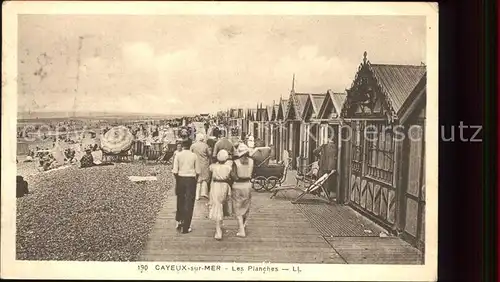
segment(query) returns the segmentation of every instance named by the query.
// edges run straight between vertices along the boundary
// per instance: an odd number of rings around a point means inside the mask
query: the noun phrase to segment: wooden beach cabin
[[[250,131],[249,116],[249,110],[247,109],[243,110],[242,111],[242,140],[245,140],[246,136],[248,135]]]
[[[302,165],[306,166],[310,164],[315,161],[315,158],[313,152],[321,143],[319,141],[320,126],[319,111],[324,100],[327,94],[308,94],[307,98],[302,115],[302,126],[300,140],[300,155],[302,159]]]
[[[341,175],[346,168],[340,164],[343,157],[342,137],[342,120],[340,116],[342,108],[347,96],[345,93],[335,92],[328,90],[318,111],[317,118],[313,120],[317,123],[319,122],[316,147],[318,147],[328,142],[329,131],[337,138],[338,150],[338,156],[337,175]],[[336,191],[337,199],[336,198],[337,203],[343,203],[344,195],[345,193],[343,188],[345,184],[342,182],[340,177],[336,177],[337,185]],[[310,118],[306,115],[306,119]]]
[[[257,116],[257,108],[250,108],[252,109],[248,109],[247,115],[248,129],[248,134],[252,136],[256,137],[258,133]]]
[[[279,147],[280,139],[280,122],[278,119],[278,111],[280,107],[279,105],[280,101],[279,100],[277,104],[273,102],[273,104],[269,121],[270,140],[270,144],[274,145],[275,150],[275,154],[276,160],[280,160],[280,151]]]
[[[287,108],[288,100],[280,98],[279,102],[275,111],[274,127],[275,137],[275,141],[277,160],[283,161],[283,151],[287,149],[288,144],[287,140],[288,140],[287,130],[285,126],[285,119],[287,112]]]
[[[268,119],[267,115],[267,111],[266,107],[263,107],[262,103],[258,106],[256,115],[257,127],[257,135],[254,135],[256,141],[259,139],[261,144],[256,144],[256,146],[260,145],[264,145],[264,144],[266,137],[266,133],[265,126]]]
[[[348,157],[342,159],[342,166],[349,168],[342,176],[347,188],[346,199],[352,207],[373,220],[396,233],[402,233],[404,238],[414,245],[422,249],[425,241],[425,154],[424,129],[425,125],[426,69],[425,65],[399,65],[373,64],[368,61],[365,52],[363,61],[360,66],[351,87],[347,92],[347,97],[340,115],[351,128],[351,138],[342,145],[346,150]]]
[[[309,94],[303,93],[297,93],[292,89],[288,102],[287,109],[286,123],[289,134],[288,135],[288,144],[287,148],[289,152],[292,159],[292,169],[298,169],[302,164],[298,161],[297,161],[300,156],[301,134],[303,123],[302,117],[305,105],[308,98]]]
[[[273,129],[273,117],[274,101],[272,106],[266,106],[266,112],[267,112],[264,126],[265,134],[265,146],[270,146],[272,143],[274,146],[273,142],[273,138],[274,134]]]

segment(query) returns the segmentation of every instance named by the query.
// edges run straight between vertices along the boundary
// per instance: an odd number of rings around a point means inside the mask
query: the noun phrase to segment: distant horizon
[[[68,118],[91,117],[110,117],[117,116],[146,117],[172,117],[195,116],[200,114],[186,113],[182,114],[154,113],[137,112],[109,111],[105,112],[99,111],[78,111],[74,112],[62,111],[18,111],[17,117],[18,121],[20,119],[53,118]]]

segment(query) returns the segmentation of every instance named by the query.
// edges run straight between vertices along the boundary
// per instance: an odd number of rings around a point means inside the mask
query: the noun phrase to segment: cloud
[[[291,86],[292,73],[296,74],[296,91],[301,92],[321,93],[330,88],[341,90],[351,82],[350,73],[345,72],[350,63],[337,57],[326,57],[318,54],[318,45],[305,45],[292,53],[288,52],[280,53],[280,48],[268,48],[268,52],[262,52],[261,45],[249,49],[242,48],[252,40],[240,38],[228,45],[224,43],[208,40],[190,48],[180,49],[169,52],[162,52],[146,42],[131,42],[123,45],[121,60],[106,59],[101,57],[86,57],[81,62],[80,69],[79,88],[77,100],[78,110],[92,109],[102,111],[110,110],[121,111],[168,113],[202,112],[213,111],[232,105],[254,106],[258,102],[271,103],[282,95],[286,97]],[[67,101],[66,106],[72,106],[72,101]],[[245,50],[244,55],[238,50]]]
[[[353,72],[345,71],[351,69],[354,64],[337,56],[329,57],[318,55],[318,50],[317,46],[311,45],[300,47],[296,54],[282,57],[274,70],[274,76],[282,76],[284,73],[288,75],[288,80],[291,85],[291,72],[295,73],[296,79],[295,86],[296,92],[305,92],[322,93],[329,89],[340,91],[347,87],[352,80],[353,76]]]
[[[127,66],[138,69],[148,69],[152,63],[155,59],[155,51],[149,43],[143,42],[137,42],[130,44],[125,44],[122,50],[122,54]]]
[[[417,24],[403,24],[407,19],[391,23],[387,17],[362,25],[358,18],[333,17],[323,18],[320,22],[317,18],[291,17],[166,17],[136,20],[128,19],[129,25],[125,28],[121,20],[113,18],[94,19],[92,25],[76,24],[77,19],[69,34],[110,34],[114,36],[95,36],[85,41],[84,48],[78,53],[77,41],[72,39],[66,30],[53,31],[62,24],[53,24],[49,30],[46,25],[36,33],[32,32],[33,26],[40,26],[40,19],[34,18],[21,26],[20,45],[26,52],[19,52],[20,60],[25,61],[19,65],[21,85],[19,105],[24,108],[43,107],[57,110],[72,109],[76,78],[79,74],[78,105],[79,109],[126,111],[138,111],[156,113],[207,112],[234,106],[255,106],[259,101],[268,104],[282,96],[287,97],[291,88],[292,74],[296,75],[295,87],[297,92],[323,93],[328,89],[341,91],[350,85],[364,51],[368,49],[370,61],[403,63],[420,62],[423,53],[421,45],[415,43],[422,32]],[[46,67],[47,75],[43,80],[33,74],[38,65],[36,56],[48,51],[52,64]],[[399,47],[402,25],[405,31],[403,38],[409,40],[403,49],[394,47],[385,49],[380,48],[381,42]],[[80,69],[76,64],[81,57]],[[60,54],[53,50],[62,50]]]

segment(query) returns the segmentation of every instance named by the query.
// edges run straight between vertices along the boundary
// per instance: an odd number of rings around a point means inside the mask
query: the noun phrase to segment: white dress
[[[224,211],[223,206],[227,201],[229,192],[231,188],[228,182],[223,181],[229,181],[232,167],[231,166],[232,162],[229,161],[223,164],[217,163],[212,164],[209,168],[212,173],[212,179],[210,193],[210,201],[209,218],[212,220],[223,220],[224,215]]]

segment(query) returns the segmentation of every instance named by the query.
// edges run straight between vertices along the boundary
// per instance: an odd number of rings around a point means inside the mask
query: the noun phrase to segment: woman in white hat
[[[239,227],[238,233],[236,235],[239,237],[245,237],[246,235],[245,228],[249,212],[251,201],[251,195],[252,185],[250,181],[253,172],[254,162],[249,156],[249,149],[246,145],[240,143],[236,152],[237,159],[233,163],[233,168],[231,172],[233,181],[232,189],[231,196],[232,194],[233,211],[237,219]]]
[[[223,149],[217,153],[217,163],[210,165],[210,171],[212,174],[212,180],[210,194],[210,200],[209,219],[216,221],[216,230],[214,238],[217,240],[222,240],[222,223],[224,215],[224,211],[223,207],[227,202],[231,187],[230,184],[232,182],[231,177],[231,165],[227,163],[229,157],[229,153]]]

